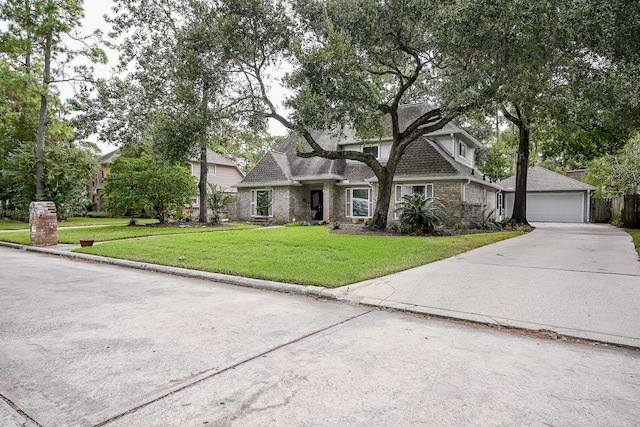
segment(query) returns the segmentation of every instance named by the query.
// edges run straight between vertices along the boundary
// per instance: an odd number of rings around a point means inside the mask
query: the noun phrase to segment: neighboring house
[[[95,205],[95,210],[100,212],[104,210],[102,193],[104,189],[105,181],[105,177],[109,174],[110,168],[110,163],[118,157],[120,153],[119,149],[118,149],[101,156],[98,160],[99,166],[99,171],[94,177],[91,184],[90,183],[89,194],[90,199]]]
[[[225,192],[235,194],[237,191],[235,187],[245,176],[239,167],[230,159],[214,152],[208,149],[207,152],[208,173],[207,182],[213,185],[216,185]],[[201,205],[199,195],[192,199],[191,206],[184,212],[196,218],[199,214],[199,210]],[[198,159],[190,160],[190,167],[191,173],[199,182],[200,172],[200,163]]]
[[[549,222],[589,222],[591,192],[597,188],[580,181],[554,172],[540,166],[534,166],[527,171],[527,187],[526,208],[528,221]],[[504,217],[511,217],[514,204],[516,175],[499,182],[503,189],[502,194],[504,201]]]
[[[248,221],[259,219],[279,220],[288,222],[314,220],[358,221],[372,217],[378,188],[377,179],[371,169],[361,162],[346,160],[332,160],[316,157],[305,159],[295,155],[294,146],[301,138],[291,134],[277,149],[266,154],[238,185],[238,199],[233,220]],[[461,222],[473,222],[485,212],[495,208],[496,194],[500,187],[491,181],[475,168],[475,149],[480,147],[479,142],[463,130],[452,124],[447,124],[443,129],[419,138],[409,146],[397,168],[389,215],[389,223],[397,218],[397,208],[401,205],[403,195],[417,194],[427,197],[435,197],[443,203],[447,212],[446,224],[451,225]],[[360,142],[348,128],[340,136],[324,131],[312,133],[319,144],[328,150],[354,150],[373,153],[383,164],[388,157],[392,141],[390,136]],[[401,130],[428,110],[424,104],[402,106],[399,111]]]
[[[244,174],[240,169],[233,161],[210,150],[207,150],[208,174],[208,182],[219,187],[225,192],[236,193],[235,185],[244,178]],[[96,205],[96,210],[100,211],[104,210],[102,196],[102,192],[104,188],[105,179],[109,173],[110,165],[120,154],[120,150],[118,149],[104,155],[98,159],[100,166],[99,173],[95,176],[90,189],[90,198]],[[190,160],[189,166],[191,173],[197,181],[199,180],[200,168],[199,159]],[[200,203],[199,197],[192,198],[192,205],[187,209],[187,213],[193,216],[197,216],[199,211]]]

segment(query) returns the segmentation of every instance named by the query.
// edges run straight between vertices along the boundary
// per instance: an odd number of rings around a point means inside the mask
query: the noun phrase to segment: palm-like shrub
[[[419,195],[405,195],[403,199],[402,205],[399,209],[400,213],[400,223],[410,225],[415,233],[419,234],[432,231],[436,226],[444,220],[446,211],[444,207],[440,202],[433,198],[426,199]]]

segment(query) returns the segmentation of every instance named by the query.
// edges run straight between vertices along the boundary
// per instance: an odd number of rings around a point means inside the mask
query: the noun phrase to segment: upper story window
[[[380,146],[378,145],[369,145],[367,146],[363,146],[362,148],[362,152],[371,154],[377,159],[381,158],[380,157]]]
[[[462,157],[467,158],[467,146],[465,143],[461,142],[459,142],[459,155]]]
[[[216,174],[216,164],[209,163],[207,164],[208,168],[207,175],[210,176],[215,176]]]

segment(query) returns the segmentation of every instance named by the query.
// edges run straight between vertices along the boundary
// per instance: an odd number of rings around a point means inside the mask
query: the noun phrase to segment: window
[[[346,190],[346,216],[356,218],[368,218],[372,216],[373,207],[372,196],[372,188],[350,188]]]
[[[195,207],[199,206],[199,197],[195,197],[191,199],[191,205]]]
[[[397,219],[399,218],[403,200],[401,199],[405,196],[420,196],[424,198],[434,198],[433,184],[406,184],[404,185],[396,185],[395,197],[395,201],[394,218]]]
[[[208,168],[207,175],[210,176],[215,176],[216,174],[216,164],[208,163]]]
[[[252,216],[265,217],[269,217],[273,216],[273,199],[272,190],[268,189],[260,189],[258,190],[251,190],[251,199],[250,208]]]
[[[465,143],[461,142],[459,144],[459,152],[460,156],[466,158],[467,156],[467,147]]]
[[[377,160],[379,157],[379,145],[371,145],[369,146],[363,146],[362,151],[363,153],[367,153],[372,154]]]

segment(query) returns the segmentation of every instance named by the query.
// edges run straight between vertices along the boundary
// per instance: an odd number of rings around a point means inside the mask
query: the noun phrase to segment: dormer
[[[475,168],[475,149],[482,147],[479,142],[465,131],[452,124],[449,124],[440,130],[429,134],[426,136],[439,144],[438,145],[446,151],[455,161],[471,168]]]

